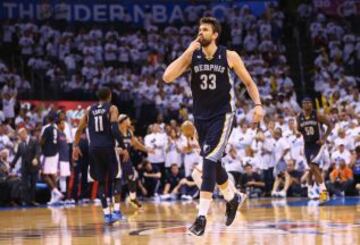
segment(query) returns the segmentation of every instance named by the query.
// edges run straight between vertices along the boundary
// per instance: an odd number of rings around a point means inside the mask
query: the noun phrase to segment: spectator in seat
[[[145,161],[143,164],[143,170],[142,177],[139,182],[140,189],[144,197],[154,197],[154,195],[158,193],[160,185],[161,173],[159,169],[155,168],[154,169],[152,165],[149,161]]]
[[[196,191],[197,190],[195,182],[192,180],[191,176],[186,178],[184,176],[180,171],[179,166],[176,164],[172,164],[170,169],[170,173],[165,180],[165,184],[163,194],[160,199],[177,199],[179,195],[183,200],[192,200],[192,198]]]
[[[339,164],[330,174],[330,179],[327,183],[327,187],[330,193],[330,194],[338,196],[344,196],[346,191],[350,190],[350,189],[353,183],[353,173],[351,169],[347,166],[345,160],[341,159]]]
[[[287,163],[287,170],[276,178],[275,183],[279,186],[276,188],[283,187],[282,191],[278,192],[280,197],[284,197],[288,196],[292,197],[297,196],[301,196],[302,194],[301,185],[301,181],[302,173],[299,171],[295,169],[295,161],[291,159]],[[283,196],[281,194],[281,193],[285,193],[287,195]]]
[[[263,188],[265,187],[265,183],[261,180],[261,178],[259,174],[253,170],[253,166],[251,164],[247,163],[244,167],[245,172],[242,177],[242,189],[246,191],[249,197],[258,197],[262,195],[263,193]]]
[[[40,144],[38,140],[30,136],[25,128],[21,128],[18,132],[19,137],[21,141],[19,145],[15,156],[11,164],[13,168],[20,157],[21,157],[21,173],[22,179],[24,186],[26,186],[29,191],[29,195],[30,200],[28,204],[35,206],[39,205],[35,201],[36,183],[38,179],[39,170],[40,166],[40,159],[41,149]]]

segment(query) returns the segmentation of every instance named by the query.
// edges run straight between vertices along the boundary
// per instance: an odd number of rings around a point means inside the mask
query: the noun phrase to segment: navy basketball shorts
[[[199,142],[201,149],[201,156],[209,160],[216,162],[220,160],[223,156],[233,125],[234,113],[228,113],[226,114],[222,114],[206,120],[202,119],[195,119],[195,126],[197,130],[199,138]]]
[[[305,156],[308,164],[312,163],[320,166],[321,162],[322,161],[325,147],[325,145],[320,145],[315,143],[311,144],[309,144],[305,143],[304,150]]]
[[[90,167],[90,174],[93,179],[99,181],[106,181],[106,178],[109,178],[109,181],[113,179],[118,175],[119,169],[118,161],[117,160],[115,150],[113,147],[104,147],[102,148],[91,148],[90,151],[91,162]]]

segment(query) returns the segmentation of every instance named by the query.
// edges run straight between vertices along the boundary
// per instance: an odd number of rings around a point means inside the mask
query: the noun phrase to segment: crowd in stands
[[[266,106],[267,115],[259,130],[257,125],[251,123],[251,108],[245,108],[237,114],[237,119],[226,150],[226,154],[222,160],[225,167],[238,189],[248,193],[252,197],[259,197],[272,195],[281,197],[292,196],[306,196],[307,172],[308,167],[303,152],[303,140],[296,129],[295,110],[285,110],[285,104],[277,104],[274,110],[287,112],[282,114],[270,114],[272,107]],[[138,194],[143,197],[154,198],[158,196],[163,199],[182,197],[187,200],[197,196],[198,192],[190,173],[196,165],[201,163],[200,148],[196,140],[187,138],[182,135],[177,121],[173,120],[168,123],[161,121],[149,126],[148,133],[143,137],[137,137],[149,149],[154,149],[146,155],[138,150],[132,150],[131,155],[135,167],[138,173]],[[343,116],[336,109],[329,116],[336,126],[329,138],[322,165],[328,188],[335,195],[357,195],[355,186],[359,185],[360,169],[360,117],[354,114]],[[13,160],[22,141],[19,130],[15,131],[6,121],[1,124],[0,130],[1,162],[2,177],[11,179],[16,176],[21,177],[22,169],[21,160],[16,164]],[[91,161],[87,153],[77,162],[72,164],[71,184],[67,182],[72,187],[63,189],[66,198],[78,200],[90,198],[90,191],[84,187],[80,192],[73,189],[83,185],[88,187],[88,166]],[[22,121],[17,116],[17,120],[21,125],[20,130],[26,128],[39,143],[41,138],[41,129],[47,115],[54,112],[56,108],[40,109],[35,113],[23,106],[20,110],[26,115],[26,120]],[[67,143],[71,144],[74,132],[79,119],[68,120],[75,112],[70,113],[66,123],[69,130],[64,131],[67,136]],[[285,161],[287,165],[286,171],[274,174],[274,169],[280,161]],[[83,152],[87,152],[88,143],[84,132],[80,146]],[[37,168],[35,172],[40,173],[41,168]],[[63,114],[62,118],[66,118],[64,112],[57,112]]]
[[[135,117],[139,119],[143,105],[156,109],[166,117],[174,117],[182,106],[191,108],[192,102],[190,88],[188,82],[188,74],[178,79],[174,85],[166,86],[162,83],[161,78],[165,65],[180,55],[196,35],[197,28],[192,21],[198,17],[211,14],[211,9],[197,9],[194,13],[189,14],[187,21],[188,25],[171,25],[164,28],[152,24],[151,18],[147,20],[143,29],[135,29],[124,33],[118,28],[103,28],[96,26],[86,27],[69,27],[64,31],[57,29],[49,22],[38,24],[31,22],[8,22],[3,24],[3,46],[18,51],[24,66],[24,75],[36,74],[35,78],[42,76],[45,80],[50,92],[67,94],[69,98],[82,98],[102,86],[110,86],[121,100],[133,100],[136,108]],[[246,5],[229,9],[229,13],[222,20],[224,26],[223,39],[222,43],[240,52],[245,63],[251,73],[258,82],[263,96],[268,96],[273,91],[280,91],[284,94],[292,93],[294,84],[290,77],[285,54],[285,47],[281,40],[284,16],[275,3],[269,5],[263,14],[258,17],[252,14],[250,8]],[[241,83],[236,81],[237,87]]]
[[[360,34],[355,32],[356,28],[355,23],[346,20],[348,18],[335,18],[324,14],[316,10],[309,4],[301,4],[298,9],[298,13],[302,20],[308,22],[308,34],[311,39],[314,56],[314,69],[312,78],[315,86],[314,88],[321,96],[319,103],[323,105],[326,109],[330,109],[332,105],[341,106],[347,109],[352,110],[356,113],[360,112],[358,102],[358,97],[356,88],[359,82],[360,72],[358,68],[360,65]],[[353,5],[349,2],[347,8],[349,13],[344,17],[349,17],[353,15]]]
[[[14,201],[21,199],[22,193],[12,193],[13,181],[21,181],[21,163],[13,162],[21,142],[19,129],[25,128],[40,145],[42,128],[48,115],[61,114],[66,122],[66,141],[71,146],[79,118],[83,115],[83,108],[61,112],[61,108],[36,106],[19,102],[16,96],[20,91],[31,89],[30,83],[23,79],[32,73],[43,74],[56,90],[67,92],[75,99],[85,92],[91,93],[103,86],[109,86],[120,101],[132,101],[136,111],[132,116],[136,135],[138,129],[148,125],[147,134],[138,137],[152,152],[147,155],[136,150],[131,151],[131,157],[138,174],[138,194],[145,198],[158,198],[165,200],[180,197],[187,200],[197,197],[198,191],[191,177],[191,171],[201,160],[198,143],[181,135],[179,126],[182,121],[192,118],[191,111],[192,99],[188,82],[189,74],[185,74],[171,85],[165,85],[160,79],[165,66],[185,49],[196,33],[195,25],[173,26],[161,29],[149,20],[143,29],[122,34],[116,29],[106,29],[99,27],[58,30],[49,23],[37,24],[30,22],[8,22],[3,25],[2,47],[16,46],[24,63],[23,77],[19,72],[0,62],[0,82],[2,86],[2,110],[0,114],[0,188],[6,189]],[[245,90],[237,79],[237,102],[236,121],[222,162],[238,189],[253,197],[272,196],[280,197],[293,196],[307,196],[307,164],[304,158],[302,138],[296,130],[295,116],[301,111],[285,55],[286,47],[281,41],[284,15],[275,5],[270,5],[260,17],[255,17],[247,6],[231,9],[222,24],[228,27],[229,41],[225,44],[238,51],[259,88],[266,113],[266,117],[260,127],[251,123],[252,103],[244,96]],[[320,110],[327,114],[336,125],[327,142],[326,156],[323,160],[323,170],[328,188],[333,195],[357,195],[360,187],[360,105],[357,66],[359,58],[359,39],[348,30],[335,23],[329,22],[320,13],[309,29],[316,49],[321,51],[315,61],[315,89],[324,95]],[[78,162],[71,162],[71,175],[67,181],[67,187],[61,188],[66,199],[83,200],[96,197],[92,194],[96,189],[96,184],[91,184],[92,191],[88,187],[88,176],[89,156],[85,153]],[[274,175],[274,167],[281,161],[286,161],[287,169]],[[88,143],[84,132],[80,146],[83,152],[88,152]],[[28,204],[34,202],[27,197],[22,201]],[[189,15],[189,23],[198,18]],[[40,176],[41,168],[35,168],[36,174]]]

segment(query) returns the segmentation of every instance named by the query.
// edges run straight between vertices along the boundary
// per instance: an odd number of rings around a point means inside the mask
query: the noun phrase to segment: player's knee
[[[203,165],[203,172],[202,179],[203,179],[201,187],[201,191],[212,192],[214,191],[216,180],[216,166],[215,162],[205,159]]]
[[[216,183],[219,185],[221,185],[228,181],[228,175],[225,169],[222,165],[220,161],[219,161],[217,162],[216,163]]]

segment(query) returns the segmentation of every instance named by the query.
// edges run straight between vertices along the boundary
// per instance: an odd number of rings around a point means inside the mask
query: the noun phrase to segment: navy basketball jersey
[[[193,113],[195,118],[202,119],[208,119],[215,116],[235,111],[235,101],[234,84],[230,75],[230,70],[227,61],[226,48],[222,46],[219,46],[211,60],[206,59],[205,55],[201,49],[194,52],[192,57],[191,70],[191,87],[193,99]]]
[[[122,136],[125,148],[128,151],[130,151],[131,147],[131,144],[132,134],[130,130],[129,130],[125,133],[127,134],[122,134]]]
[[[49,157],[54,156],[59,153],[58,140],[58,130],[54,124],[47,124],[49,125],[45,126],[42,134],[42,139],[43,143],[42,148],[42,153],[45,157]]]
[[[59,137],[58,135],[59,147],[59,161],[62,161],[69,162],[70,159],[69,154],[69,146],[67,142],[65,133],[60,131],[58,131]]]
[[[108,103],[102,104],[98,103],[91,106],[89,111],[88,124],[89,139],[90,143],[90,147],[114,147],[114,139],[112,135],[111,129],[110,116],[110,109],[111,105]]]
[[[314,110],[313,110],[310,115],[309,117],[305,117],[304,113],[303,112],[297,117],[299,131],[300,131],[303,136],[305,144],[306,143],[316,143],[320,138],[320,124],[318,120],[316,111]]]

